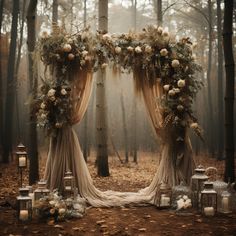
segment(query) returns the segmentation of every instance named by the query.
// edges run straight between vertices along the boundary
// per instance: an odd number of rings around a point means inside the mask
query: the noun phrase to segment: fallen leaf
[[[140,232],[145,232],[146,230],[146,228],[142,228],[138,229]]]

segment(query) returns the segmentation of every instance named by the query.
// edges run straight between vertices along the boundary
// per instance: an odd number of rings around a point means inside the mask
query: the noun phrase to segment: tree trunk
[[[162,20],[163,22],[162,15],[162,0],[157,0],[157,25],[160,26],[162,25]]]
[[[105,69],[99,69],[97,76],[96,100],[96,120],[97,142],[97,172],[99,176],[109,176],[108,156],[107,143],[107,119],[106,102],[105,85],[106,73]],[[99,31],[104,32],[104,33],[108,31],[108,0],[99,0]]]
[[[233,1],[225,0],[224,18],[223,39],[223,45],[225,61],[226,82],[225,101],[225,152],[226,156],[225,163],[225,181],[235,182],[234,153],[234,105],[235,73],[235,69],[233,53],[232,41],[232,37],[233,33],[232,30],[233,8]]]
[[[56,24],[58,23],[58,0],[53,0],[53,2],[52,9],[53,7],[52,14],[52,22]]]
[[[213,138],[214,123],[213,114],[212,93],[211,86],[211,73],[212,67],[211,69],[212,63],[212,4],[211,0],[208,0],[208,7],[209,25],[208,32],[209,42],[208,40],[209,47],[208,60],[207,79],[208,97],[208,104],[209,108],[208,119],[209,120],[208,124],[211,128],[209,134],[208,133],[209,141],[209,150],[211,155],[214,156],[214,150],[213,145],[214,147]]]
[[[137,102],[134,97],[134,105],[133,120],[133,143],[132,147],[133,151],[132,149],[133,157],[133,162],[137,163],[137,129],[136,131],[137,127]]]
[[[88,26],[87,25],[87,0],[84,0],[84,27]]]
[[[33,57],[33,53],[35,48],[36,36],[35,32],[37,8],[37,0],[30,0],[27,13],[27,26],[28,30],[27,35],[28,42],[27,40],[28,46],[28,61],[29,91],[32,95],[33,100],[37,95],[37,71],[34,72],[33,69],[34,62]],[[36,117],[35,115],[31,113],[32,109],[31,105],[30,107],[29,134],[29,143],[28,152],[30,160],[30,166],[29,181],[30,185],[34,183],[39,179],[38,161],[38,157],[37,134]]]
[[[129,162],[129,158],[128,143],[128,134],[126,122],[125,111],[124,100],[122,92],[121,94],[121,98],[120,96],[121,102],[122,114],[123,128],[124,134],[124,138],[125,154],[125,162],[127,163]]]
[[[223,126],[224,118],[223,95],[223,59],[222,40],[222,25],[221,6],[221,0],[217,0],[217,32],[218,52],[218,100],[218,155],[217,159],[222,159],[223,157],[224,141],[223,136],[224,138]]]
[[[15,83],[14,79],[15,67],[16,49],[17,45],[16,46],[17,36],[18,17],[19,11],[19,0],[14,0],[13,3],[12,19],[11,34],[10,48],[8,60],[7,79],[7,83],[5,107],[5,123],[3,131],[4,135],[3,146],[3,162],[8,164],[9,160],[9,155],[12,149],[12,141],[13,123],[12,125],[13,119],[13,115],[15,95]]]

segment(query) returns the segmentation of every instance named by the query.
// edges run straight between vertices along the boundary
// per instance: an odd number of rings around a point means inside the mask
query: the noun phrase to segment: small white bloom
[[[169,32],[167,31],[163,31],[162,34],[163,37],[169,37]]]
[[[62,215],[66,212],[65,208],[60,208],[58,212],[59,212],[60,215]]]
[[[178,87],[180,87],[181,88],[185,86],[185,80],[180,79],[180,81],[179,79],[177,83]]]
[[[151,53],[152,51],[151,45],[150,47],[148,44],[145,48],[145,52],[147,53]]]
[[[121,51],[121,47],[117,46],[116,48],[115,46],[115,51],[118,55]]]
[[[61,88],[61,93],[62,95],[66,95],[67,93],[67,91],[63,88],[62,90]]]
[[[163,56],[167,56],[168,52],[166,48],[160,50],[160,55]]]
[[[82,55],[83,57],[87,56],[88,52],[89,51],[84,50],[83,52],[82,50]]]
[[[178,105],[177,108],[178,111],[183,111],[184,107],[182,105]],[[184,197],[183,196],[183,198],[184,198]]]
[[[105,69],[106,68],[108,64],[107,63],[103,63],[101,66],[102,69]]]
[[[142,50],[140,46],[138,46],[135,48],[135,52],[139,54],[140,53],[142,53]]]
[[[63,51],[66,52],[70,52],[72,48],[70,44],[65,44],[63,47]]]
[[[171,64],[173,68],[176,68],[180,65],[179,60],[175,59],[171,62],[173,63]]]
[[[170,96],[174,96],[175,95],[175,91],[173,90],[169,90],[168,95]]]
[[[178,88],[174,88],[172,89],[176,92],[174,93],[180,93],[180,89]]]
[[[198,127],[198,123],[195,122],[191,124],[190,127],[194,129],[197,129]]]
[[[44,102],[42,103],[41,103],[40,107],[41,109],[45,109],[46,106]]]
[[[48,202],[50,203],[49,204],[53,206],[57,203],[56,202],[52,200]]]
[[[56,91],[55,89],[50,89],[47,94],[48,97],[54,96]]]
[[[127,46],[127,50],[130,52],[132,52],[134,50],[133,47],[129,46],[128,48]]]
[[[102,36],[104,40],[108,40],[108,41],[112,40],[111,35],[107,34],[105,34]]]
[[[162,34],[163,30],[163,28],[162,27],[158,27],[157,31],[158,31],[159,34]]]
[[[82,66],[86,64],[86,61],[85,60],[81,60],[80,62],[80,66],[81,64]]]
[[[193,60],[196,60],[196,54],[193,54],[192,57]]]
[[[47,117],[45,113],[42,113],[41,115],[41,119],[46,119],[46,117]]]
[[[163,87],[165,91],[169,91],[170,85],[168,84],[166,85],[163,86]]]
[[[62,124],[58,122],[56,122],[55,127],[57,128],[61,128],[62,126]]]
[[[70,53],[68,55],[68,59],[70,60],[74,60],[75,56],[74,54]]]
[[[73,39],[71,38],[69,38],[67,42],[70,44],[74,43],[73,42]]]

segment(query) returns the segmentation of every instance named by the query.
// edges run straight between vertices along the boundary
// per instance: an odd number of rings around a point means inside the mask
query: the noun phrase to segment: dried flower
[[[102,69],[105,69],[106,68],[108,64],[107,63],[103,63],[101,66]]]
[[[160,55],[163,56],[167,56],[168,52],[166,48],[160,50]]]
[[[82,50],[82,55],[83,57],[87,56],[88,52],[89,51],[84,50],[83,52]]]
[[[62,127],[62,123],[57,122],[55,125],[56,128],[61,128]]]
[[[184,107],[182,105],[178,105],[177,108],[178,111],[183,111]]]
[[[75,56],[74,54],[70,53],[68,55],[68,59],[70,60],[74,60]]]
[[[47,94],[48,97],[54,96],[56,91],[55,89],[50,89]]]
[[[127,50],[130,52],[133,52],[134,48],[130,46],[128,48],[127,46]]]
[[[178,87],[180,87],[181,88],[185,86],[185,80],[180,79],[180,81],[179,79],[177,83]]]
[[[52,101],[55,101],[56,100],[55,96],[51,96],[48,98]]]
[[[163,37],[169,37],[169,32],[167,31],[163,31],[162,34]]]
[[[47,31],[43,31],[40,36],[42,38],[48,38],[49,36],[48,32]]]
[[[41,114],[41,119],[46,119],[47,115],[44,113]]]
[[[50,214],[53,215],[55,214],[55,209],[53,208],[51,209],[50,210]]]
[[[111,36],[109,34],[105,34],[102,36],[104,40],[108,40],[108,41],[112,40]]]
[[[175,59],[171,62],[173,63],[171,64],[173,68],[176,68],[180,65],[179,60]]]
[[[168,95],[170,96],[174,96],[175,95],[175,91],[172,89],[173,90],[169,90]]]
[[[172,89],[176,92],[174,93],[180,93],[180,89],[178,88],[174,88]]]
[[[58,212],[59,212],[60,215],[62,215],[66,212],[65,208],[60,208]]]
[[[163,87],[165,91],[169,91],[170,85],[168,84],[166,85],[163,86]]]
[[[63,47],[63,51],[66,52],[70,52],[72,48],[70,44],[65,44]]]
[[[163,30],[163,28],[162,27],[158,27],[157,31],[158,31],[159,34],[162,34]]]
[[[195,122],[191,124],[190,127],[194,129],[197,129],[198,127],[198,123]]]
[[[40,107],[41,109],[45,109],[46,105],[44,102],[42,103],[41,103]]]
[[[151,45],[150,47],[148,44],[145,48],[145,52],[147,53],[151,53],[152,51]]]
[[[135,52],[139,54],[140,53],[142,53],[142,50],[140,46],[138,46],[135,48]]]
[[[67,93],[67,91],[63,88],[62,90],[61,88],[61,93],[62,95],[66,95]]]
[[[121,51],[121,47],[117,46],[116,48],[115,46],[115,51],[118,55]]]

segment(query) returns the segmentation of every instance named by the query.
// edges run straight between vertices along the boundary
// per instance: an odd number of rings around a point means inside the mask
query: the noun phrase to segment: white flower
[[[41,114],[41,119],[46,119],[47,115],[44,113]]]
[[[129,46],[128,48],[127,46],[127,50],[130,52],[132,52],[134,50],[133,47]]]
[[[64,44],[63,49],[64,52],[70,52],[72,48],[70,44]]]
[[[166,48],[162,49],[160,51],[161,56],[167,56],[168,52]]]
[[[117,46],[116,48],[115,46],[115,51],[118,55],[121,51],[121,47]]]
[[[178,87],[180,87],[181,88],[185,86],[185,80],[180,79],[180,81],[179,79],[177,83]]]
[[[171,62],[173,63],[171,64],[173,68],[177,68],[178,67],[180,63],[179,64],[179,60],[175,59]]]
[[[80,63],[81,67],[82,66],[86,64],[86,61],[85,60],[81,60]]]
[[[56,202],[52,200],[48,202],[50,203],[49,204],[53,206],[57,203]]]
[[[109,34],[105,34],[102,36],[104,40],[108,40],[108,41],[112,40],[111,36]]]
[[[169,32],[167,31],[163,31],[162,34],[163,37],[169,37]]]
[[[45,109],[46,106],[44,102],[42,103],[41,103],[40,107],[41,109]]]
[[[162,34],[163,30],[163,28],[162,27],[158,27],[157,32],[158,30],[158,33]]]
[[[67,42],[70,44],[74,43],[73,42],[73,39],[71,38],[69,38]]]
[[[180,93],[180,89],[178,88],[174,88],[172,89],[176,92],[174,93]]]
[[[170,96],[174,96],[175,95],[175,91],[173,90],[169,90],[168,95]]]
[[[145,48],[145,52],[147,53],[151,53],[152,51],[151,45],[150,47],[148,44]]]
[[[198,123],[195,122],[191,124],[190,127],[194,129],[197,129],[198,127]]]
[[[186,196],[185,194],[183,197],[184,200],[187,200],[188,198],[187,194]]]
[[[70,60],[74,60],[75,56],[74,54],[70,53],[68,55],[68,59]]]
[[[102,69],[105,69],[106,68],[108,64],[107,63],[103,63],[101,66]]]
[[[135,48],[135,52],[139,54],[140,53],[142,53],[142,50],[140,46],[138,46]]]
[[[62,124],[58,122],[55,124],[56,129],[57,128],[61,128],[62,126]]]
[[[54,96],[56,91],[55,89],[50,89],[47,94],[48,97]]]
[[[196,54],[193,54],[192,57],[193,60],[196,60]]]
[[[163,87],[165,91],[168,91],[170,87],[170,85],[166,84],[168,85],[164,85]]]
[[[89,51],[84,50],[83,52],[82,50],[82,55],[83,57],[87,56],[88,52]]]
[[[178,111],[183,111],[184,107],[182,105],[178,105],[177,108]]]
[[[60,215],[64,214],[66,212],[65,208],[60,208],[58,212],[59,212]]]
[[[66,95],[67,93],[67,91],[63,88],[62,90],[61,88],[61,93],[62,95]]]

